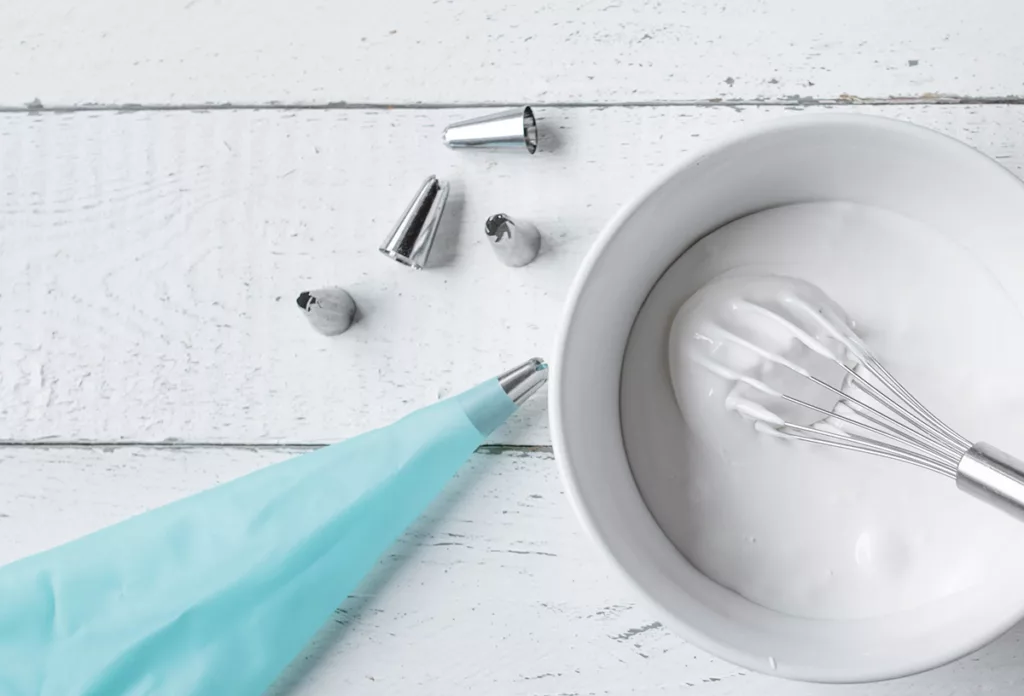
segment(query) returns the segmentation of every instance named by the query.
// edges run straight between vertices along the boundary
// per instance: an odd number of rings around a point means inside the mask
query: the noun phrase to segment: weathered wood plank
[[[358,592],[342,605],[309,650],[282,679],[273,693],[312,696],[327,694],[632,694],[692,693],[698,696],[819,696],[822,686],[791,683],[747,673],[701,652],[666,630],[597,552],[570,513],[550,454],[477,455],[430,511],[393,548]],[[0,447],[0,564],[53,545],[300,452],[292,449]],[[888,683],[835,689],[846,696],[973,696],[980,691],[1001,696],[1017,694],[1024,685],[1023,630],[1019,628],[975,655],[925,675]]]
[[[298,0],[282,3],[235,0],[166,0],[141,4],[130,0],[106,0],[86,6],[67,0],[10,0],[0,5],[0,67],[0,105],[9,105],[284,103],[295,104],[353,103],[622,102],[669,100],[827,98],[910,96],[933,98],[940,93],[986,97],[1024,94],[1023,5],[1011,0],[927,0],[832,2],[813,0],[710,0],[622,2],[615,0],[491,0],[484,2],[389,0],[358,4]]]
[[[0,115],[0,441],[330,442],[391,421],[410,410],[473,384],[535,354],[549,356],[566,290],[589,244],[616,209],[694,148],[747,124],[790,114],[782,109],[617,108],[543,110],[543,150],[537,155],[448,151],[438,140],[445,124],[476,111],[233,111]],[[1024,166],[1024,108],[984,107],[862,107],[853,110],[908,119],[959,137],[1019,172]],[[379,255],[376,248],[422,180],[430,172],[452,182],[453,195],[431,269],[415,273]],[[512,270],[497,263],[482,236],[483,219],[499,210],[536,222],[544,235],[543,254],[530,266]],[[293,302],[299,291],[333,284],[349,287],[365,317],[347,334],[330,340],[313,332]],[[543,395],[532,402],[492,441],[519,444],[549,444]]]

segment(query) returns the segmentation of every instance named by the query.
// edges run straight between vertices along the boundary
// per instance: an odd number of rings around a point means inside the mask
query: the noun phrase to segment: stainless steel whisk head
[[[827,395],[831,406],[793,395],[779,387],[705,356],[698,359],[705,367],[734,381],[737,386],[725,401],[727,407],[754,421],[757,431],[782,438],[869,454],[913,465],[956,480],[958,488],[1024,520],[1024,463],[985,443],[973,444],[939,419],[914,396],[881,363],[839,315],[828,307],[810,303],[797,296],[788,296],[779,309],[746,300],[737,300],[731,307],[791,335],[813,355],[834,365],[838,379],[823,379],[791,359],[723,327],[714,333],[717,340],[734,350],[747,351],[784,374],[788,386],[816,385],[819,394]],[[790,404],[819,420],[803,423],[781,415],[777,404]]]
[[[846,374],[845,391],[832,385],[790,362],[767,354],[762,355],[839,398],[831,411],[802,399],[779,393],[778,397],[829,419],[810,426],[785,421],[766,424],[760,430],[771,428],[777,434],[788,438],[872,454],[912,464],[955,479],[957,465],[972,444],[935,416],[892,376],[884,366],[861,345],[853,368],[831,352],[825,355]],[[774,316],[780,324],[788,323],[784,318],[762,307],[755,307],[763,316]],[[852,427],[853,431],[845,431],[840,427],[827,427],[833,421]],[[864,396],[859,398],[851,392],[858,389]],[[816,314],[824,324],[827,320],[822,315]]]

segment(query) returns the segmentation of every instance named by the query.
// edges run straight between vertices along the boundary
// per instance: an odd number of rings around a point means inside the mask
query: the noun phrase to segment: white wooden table
[[[739,125],[801,111],[845,110],[886,114],[958,136],[1021,174],[1024,159],[1024,5],[1016,0],[857,0],[664,0],[377,1],[369,3],[250,0],[8,0],[0,8],[0,562],[10,561],[326,442],[362,432],[550,349],[565,292],[583,254],[614,210],[688,152]],[[392,551],[357,596],[348,599],[309,652],[273,691],[278,694],[695,694],[699,696],[854,696],[1020,694],[1024,688],[1024,628],[1018,628],[975,655],[922,676],[882,684],[826,688],[755,676],[709,656],[666,631],[597,554],[571,516],[557,477],[542,396],[492,439],[433,509]],[[375,249],[423,177],[431,172],[454,183],[446,226],[431,269],[417,274],[381,257]],[[447,151],[439,141],[444,125],[503,104],[533,103],[542,124],[537,156]],[[482,241],[482,220],[498,210],[536,221],[546,238],[542,257],[524,270],[499,267]],[[350,288],[366,318],[340,339],[314,335],[293,303],[298,291],[335,283]]]

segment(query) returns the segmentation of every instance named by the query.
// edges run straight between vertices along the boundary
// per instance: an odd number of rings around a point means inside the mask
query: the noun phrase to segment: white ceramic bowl
[[[558,342],[552,391],[552,421],[555,449],[574,507],[594,538],[680,635],[710,652],[745,667],[794,679],[831,682],[870,681],[897,677],[928,669],[965,655],[992,640],[1024,617],[1024,591],[1018,578],[999,578],[941,601],[956,603],[953,612],[931,605],[889,616],[855,621],[813,621],[767,610],[714,583],[689,564],[662,532],[642,500],[632,476],[621,433],[619,395],[623,355],[634,318],[655,283],[670,264],[701,236],[745,215],[778,205],[823,200],[845,200],[893,210],[950,234],[991,269],[1017,304],[1024,307],[1024,186],[1012,174],[966,145],[924,128],[884,118],[848,115],[794,116],[748,130],[694,156],[617,215],[599,237],[574,282]],[[1005,604],[985,600],[993,596],[1005,596]]]

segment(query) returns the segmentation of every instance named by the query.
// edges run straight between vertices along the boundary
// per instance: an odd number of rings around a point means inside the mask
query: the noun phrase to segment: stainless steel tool
[[[435,239],[449,193],[449,185],[440,181],[433,175],[426,179],[394,228],[385,239],[379,248],[382,253],[400,263],[418,270],[422,269],[426,264]]]
[[[842,382],[829,381],[784,357],[757,345],[756,339],[723,330],[714,335],[732,350],[747,351],[789,375],[814,383],[833,405],[829,407],[808,397],[800,399],[748,374],[737,379],[760,400],[732,408],[755,422],[756,430],[789,439],[864,453],[914,465],[955,480],[958,488],[1024,522],[1024,462],[986,443],[972,443],[935,416],[885,368],[859,336],[828,309],[789,297],[785,303],[771,307],[741,299],[734,307],[791,334],[797,342],[836,365]],[[779,416],[773,402],[795,405],[821,418],[800,423]],[[813,325],[831,339],[828,346],[802,328]],[[732,369],[713,359],[701,362],[723,375]]]
[[[522,220],[515,220],[501,212],[488,218],[485,223],[485,234],[490,243],[491,247],[501,262],[510,267],[520,267],[528,264],[534,260],[539,252],[541,240],[540,235],[535,226]]]
[[[542,358],[533,358],[498,376],[499,383],[508,396],[516,405],[520,405],[541,388],[548,380],[548,365]]]
[[[443,135],[444,143],[451,148],[478,148],[524,150],[531,155],[537,150],[538,136],[537,122],[530,106],[524,106],[459,122],[447,127]]]
[[[330,287],[312,291],[303,291],[298,297],[296,302],[313,328],[323,335],[332,336],[341,334],[348,330],[356,319],[357,307],[351,295],[344,289],[337,287]]]

